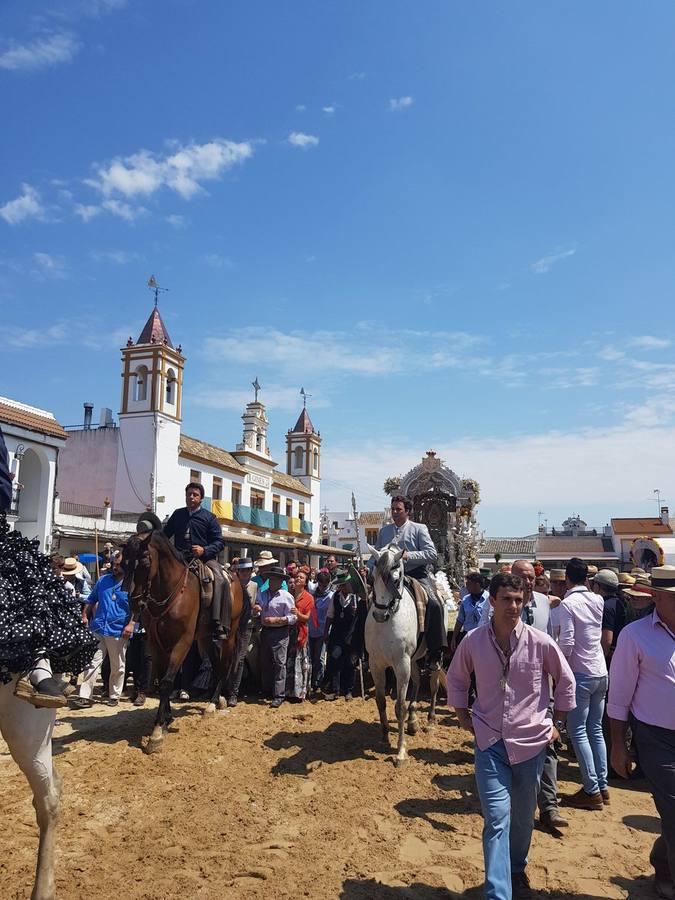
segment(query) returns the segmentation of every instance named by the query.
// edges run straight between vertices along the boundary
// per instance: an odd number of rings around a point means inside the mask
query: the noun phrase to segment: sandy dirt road
[[[123,701],[115,711],[103,706],[65,713],[56,729],[55,754],[64,785],[57,854],[57,892],[60,900],[231,898],[316,898],[322,900],[436,900],[460,895],[482,896],[481,818],[473,780],[471,747],[444,706],[435,732],[411,737],[408,767],[397,771],[380,745],[374,699],[285,705],[276,712],[261,702],[240,703],[236,709],[202,720],[200,704],[179,706],[175,726],[160,754],[148,756],[139,750],[141,737],[149,732],[156,700],[140,711]],[[652,899],[648,855],[658,823],[652,801],[643,784],[612,787],[612,804],[602,812],[568,811],[570,827],[561,840],[535,830],[529,868],[531,880],[541,897]],[[0,741],[0,898],[10,900],[29,897],[38,834],[26,784]],[[561,791],[577,790],[577,768],[565,763],[560,768]]]

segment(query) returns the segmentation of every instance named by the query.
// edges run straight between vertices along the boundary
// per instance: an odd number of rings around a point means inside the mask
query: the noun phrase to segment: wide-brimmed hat
[[[265,574],[268,579],[276,577],[283,579],[285,578],[285,572],[280,566],[276,566],[272,565],[266,572]]]
[[[562,581],[566,581],[566,574],[564,569],[550,569],[549,579],[551,582]]]
[[[67,557],[64,561],[61,571],[62,576],[78,575],[83,570],[83,566],[78,560],[73,557]]]
[[[589,578],[595,576],[598,572],[598,567],[594,565],[588,565],[587,568],[587,573]]]
[[[619,583],[619,578],[616,573],[608,569],[600,569],[593,578],[594,583],[602,585],[606,587],[616,589]]]
[[[652,582],[651,580],[651,576],[647,574],[639,574],[634,577],[634,582],[636,585],[651,586]]]
[[[271,551],[263,550],[255,561],[254,565],[259,566],[265,566],[278,563],[280,561],[274,557]]]
[[[618,575],[618,583],[621,585],[631,586],[635,584],[636,579],[629,573],[623,572]]]
[[[348,583],[351,581],[351,575],[349,571],[345,570],[341,570],[336,573],[332,583],[338,586]]]
[[[235,566],[236,570],[243,569],[252,569],[254,564],[252,559],[248,558],[240,558],[238,562]]]
[[[651,571],[651,583],[650,587],[651,591],[675,593],[675,566],[671,565],[665,565],[663,566],[653,567]]]
[[[639,567],[633,567],[630,574],[633,575],[645,575],[648,573],[643,568]]]

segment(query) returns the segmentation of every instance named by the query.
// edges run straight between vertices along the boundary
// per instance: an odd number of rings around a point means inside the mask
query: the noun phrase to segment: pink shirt
[[[467,708],[471,671],[475,672],[477,695],[472,711],[472,716],[477,746],[481,751],[503,739],[511,765],[523,762],[537,755],[550,740],[553,721],[547,716],[550,700],[549,675],[555,683],[555,709],[567,711],[575,707],[575,683],[573,675],[561,652],[550,636],[520,621],[511,636],[511,654],[504,690],[500,683],[504,675],[505,657],[495,638],[491,623],[478,627],[465,636],[454,656],[447,675],[447,697],[449,706]]]
[[[580,585],[570,589],[559,607],[560,630],[558,644],[574,673],[587,676],[600,677],[607,675],[607,667],[601,645],[602,623],[604,608],[604,598]]]
[[[627,625],[620,632],[612,659],[610,670],[609,697],[607,711],[611,718],[626,722],[630,711],[640,721],[663,728],[675,730],[675,636],[654,611],[651,615]]]

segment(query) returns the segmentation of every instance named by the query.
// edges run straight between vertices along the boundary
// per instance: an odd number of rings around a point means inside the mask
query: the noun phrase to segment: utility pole
[[[657,514],[660,519],[661,511],[661,494],[660,489],[654,489],[653,493],[656,495],[657,505],[658,510]]]

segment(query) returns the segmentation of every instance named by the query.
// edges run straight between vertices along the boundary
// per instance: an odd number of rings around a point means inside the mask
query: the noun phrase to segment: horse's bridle
[[[184,589],[186,585],[190,570],[189,566],[184,564],[185,571],[167,597],[162,600],[158,600],[153,597],[151,593],[151,578],[149,574],[145,581],[144,589],[141,594],[135,594],[130,596],[129,600],[138,604],[139,612],[147,610],[153,615],[149,608],[150,603],[162,610],[161,616],[168,609],[170,605]],[[149,546],[151,535],[147,540],[146,552],[149,552]],[[137,559],[134,564],[134,569],[140,564]],[[138,538],[139,542],[146,543],[142,538]]]
[[[372,604],[375,608],[373,611],[373,617],[376,622],[383,623],[389,620],[398,610],[402,597],[403,576],[399,581],[400,587],[396,584],[391,576],[391,569],[386,584],[382,578],[386,589],[391,595],[389,602],[382,604],[377,601],[375,593],[373,592]],[[404,565],[400,562],[400,569]]]

